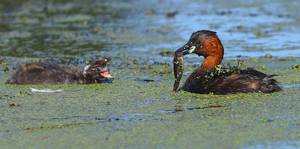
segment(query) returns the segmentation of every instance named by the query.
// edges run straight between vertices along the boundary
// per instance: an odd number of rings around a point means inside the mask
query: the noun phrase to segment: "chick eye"
[[[98,72],[102,70],[100,68],[96,68],[97,73]]]

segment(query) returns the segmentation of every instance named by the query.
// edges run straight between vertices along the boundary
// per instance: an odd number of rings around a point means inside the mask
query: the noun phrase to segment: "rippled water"
[[[91,0],[83,2],[79,1],[54,1],[48,0],[48,3],[43,2],[25,1],[20,2],[21,5],[15,6],[12,4],[11,9],[6,9],[2,10],[0,27],[1,41],[0,43],[2,55],[15,56],[35,56],[39,57],[52,56],[63,54],[68,55],[78,55],[87,54],[92,51],[111,50],[120,50],[125,49],[147,51],[161,48],[173,50],[186,42],[192,32],[202,29],[207,29],[217,31],[226,49],[225,57],[245,56],[252,57],[261,56],[265,54],[270,54],[276,56],[300,56],[299,51],[299,17],[296,15],[298,11],[296,2],[286,2],[282,1],[270,2],[266,2],[254,1],[250,2],[238,1],[228,1],[233,5],[220,2],[194,1],[190,0],[164,1],[155,0],[149,1],[93,1]],[[174,15],[168,16],[169,13],[174,13]],[[2,8],[6,7],[4,2]]]
[[[295,1],[273,0],[260,1],[232,0],[225,1],[217,0],[150,0],[146,1],[140,0],[45,0],[41,1],[29,0],[1,0],[0,5],[0,148],[86,148],[100,147],[111,148],[274,148],[299,148],[300,117],[299,86],[300,82],[299,69],[292,67],[300,63],[300,31],[299,2]],[[201,29],[215,30],[225,46],[225,63],[235,64],[236,57],[242,58],[246,66],[252,67],[269,74],[277,74],[276,78],[283,88],[282,92],[271,94],[239,94],[222,96],[193,94],[184,92],[175,93],[171,91],[173,81],[172,66],[172,52],[187,41],[191,33]],[[89,61],[100,57],[111,57],[111,69],[115,79],[112,84],[80,85],[30,85],[18,86],[3,84],[17,64],[35,61],[44,61],[81,67]],[[185,78],[200,62],[198,56],[192,55],[185,59]],[[62,89],[60,93],[39,93],[31,92],[30,88],[38,88]]]

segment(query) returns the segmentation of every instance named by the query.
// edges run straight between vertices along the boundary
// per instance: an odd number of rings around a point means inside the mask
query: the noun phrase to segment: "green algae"
[[[250,94],[233,94],[224,96],[208,94],[196,94],[185,92],[172,93],[172,87],[174,80],[172,72],[172,53],[177,46],[163,44],[184,43],[186,39],[178,36],[181,26],[175,23],[176,18],[186,13],[182,9],[178,9],[178,14],[163,21],[167,24],[153,23],[153,19],[165,18],[168,7],[154,9],[150,7],[144,9],[146,1],[142,2],[143,6],[141,11],[144,16],[137,16],[132,14],[135,10],[131,4],[123,1],[98,2],[93,0],[93,5],[76,0],[72,1],[58,0],[48,0],[47,12],[44,11],[44,3],[32,3],[35,1],[21,1],[19,6],[15,6],[12,2],[5,0],[0,2],[0,10],[6,12],[7,7],[19,8],[10,15],[1,14],[0,37],[0,137],[1,148],[241,148],[259,144],[287,143],[300,140],[299,93],[300,78],[298,69],[290,69],[300,63],[300,59],[296,57],[277,57],[273,55],[243,59],[243,68],[252,67],[268,74],[277,74],[276,78],[282,87],[283,91],[271,94],[254,93]],[[111,57],[111,68],[114,78],[113,84],[71,85],[9,85],[4,83],[17,64],[40,61],[44,57],[58,59],[59,63],[75,66],[81,68],[88,61],[102,57]],[[240,22],[240,26],[230,31],[234,33],[244,33],[262,38],[269,37],[270,33],[299,26],[297,21],[267,25],[258,25],[254,27],[250,27]],[[182,80],[186,79],[189,73],[199,66],[201,59],[192,57],[186,59],[185,73]],[[222,7],[229,8],[238,6],[247,9],[248,7],[261,6],[263,2],[256,1],[251,3],[218,3],[217,8]],[[37,93],[31,92],[30,88],[47,88],[64,90],[59,93]],[[236,59],[228,59],[225,54],[224,65],[236,66]],[[260,51],[260,47],[264,46],[253,47],[246,45],[244,51]],[[224,38],[226,44],[232,44],[236,47],[244,46],[237,42]],[[207,26],[217,27],[222,31],[227,30],[226,26],[212,23]],[[232,17],[230,11],[218,14],[227,17]],[[271,47],[271,51],[284,51],[283,48],[276,49]],[[191,29],[182,31],[191,33],[195,30]],[[272,28],[270,32],[264,30],[264,28]],[[188,12],[188,17],[194,14]],[[127,18],[135,18],[128,21]]]
[[[300,70],[300,64],[299,64],[292,66],[291,69],[298,70]]]
[[[267,142],[273,142],[299,139],[299,106],[298,98],[300,94],[297,88],[283,88],[283,91],[271,94],[254,93],[250,94],[235,94],[223,96],[219,95],[205,95],[182,92],[176,93],[172,92],[173,74],[162,74],[160,81],[150,82],[143,82],[133,79],[140,76],[158,75],[154,72],[167,68],[163,65],[152,64],[147,70],[139,67],[114,71],[115,81],[111,84],[73,85],[11,85],[1,84],[0,106],[1,114],[1,139],[0,143],[8,147],[22,147],[25,143],[28,148],[36,146],[41,147],[49,146],[59,148],[66,146],[78,148],[80,146],[90,147],[101,146],[128,148],[138,148],[142,146],[149,148],[155,147],[180,148],[188,146],[192,148],[196,145],[200,148],[217,148],[221,146],[225,148],[235,148],[253,144],[263,144]],[[298,71],[293,71],[288,67],[281,67],[280,72],[286,77],[276,77],[281,84],[298,83],[292,82],[289,78],[298,75]],[[32,93],[29,88],[32,88],[40,88],[62,89],[63,93]],[[285,65],[285,62],[275,60],[275,66]],[[266,67],[268,74],[279,71]],[[256,65],[265,63],[256,61],[264,61],[259,58],[254,61]],[[14,141],[15,145],[4,143],[9,140]],[[252,59],[247,59],[245,63],[251,65]],[[13,107],[8,104],[14,102],[19,105]],[[293,63],[298,63],[300,59],[295,59]],[[0,79],[5,80],[7,75]],[[82,140],[76,142],[72,140]]]

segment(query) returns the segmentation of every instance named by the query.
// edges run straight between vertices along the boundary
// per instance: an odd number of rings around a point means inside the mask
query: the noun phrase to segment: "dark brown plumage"
[[[252,92],[257,92],[270,93],[282,90],[277,84],[277,81],[272,78],[272,76],[263,73],[258,71],[251,68],[247,69],[238,71],[231,71],[219,74],[214,70],[203,72],[200,75],[199,72],[194,72],[186,81],[182,88],[183,90],[196,93],[206,93],[223,94],[243,92],[243,93]]]
[[[236,69],[222,68],[216,69],[216,67],[220,65],[223,58],[224,50],[223,46],[221,42],[217,36],[215,32],[203,30],[193,33],[188,43],[186,44],[175,52],[174,63],[174,74],[175,76],[174,91],[177,91],[179,81],[182,75],[182,66],[183,60],[181,60],[184,55],[194,53],[200,56],[204,56],[204,61],[199,68],[198,68],[189,76],[184,84],[181,89],[189,92],[200,93],[208,93],[223,94],[243,92],[245,93],[250,92],[257,92],[270,93],[282,90],[277,84],[276,80],[272,78],[274,75],[268,75],[258,71],[250,68],[243,70]]]
[[[22,64],[18,66],[11,76],[7,81],[7,83],[12,84],[50,84],[71,83],[86,84],[95,83],[102,79],[107,79],[111,77],[110,73],[107,67],[107,60],[99,60],[90,65],[86,66],[84,70],[82,71],[75,69],[68,68],[60,65],[55,64],[43,63],[38,63]]]

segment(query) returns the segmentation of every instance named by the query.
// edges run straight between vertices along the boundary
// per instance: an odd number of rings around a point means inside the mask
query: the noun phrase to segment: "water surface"
[[[83,1],[47,0],[43,1],[25,0],[10,1],[2,0],[0,4],[0,138],[1,148],[195,148],[299,148],[300,131],[299,102],[300,70],[292,67],[300,62],[300,44],[299,3],[281,0],[269,1],[258,1],[230,0],[225,2],[217,0],[212,1],[200,0],[171,0],[167,1],[155,0],[148,1],[136,0],[125,1],[121,0],[101,1],[91,0]],[[237,57],[243,60],[245,67],[252,67],[269,74],[277,74],[276,78],[284,90],[273,94],[238,94],[222,96],[193,94],[185,92],[175,93],[171,91],[173,82],[172,65],[172,52],[187,41],[191,33],[201,29],[216,30],[225,48],[225,63],[236,64]],[[77,85],[9,85],[3,84],[18,63],[45,61],[82,68],[88,61],[109,56],[111,60],[111,70],[115,78],[112,84]],[[185,58],[185,77],[201,63],[202,59],[195,55]],[[29,88],[39,88],[62,89],[62,93],[32,93]]]

